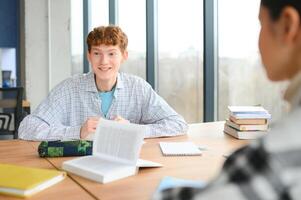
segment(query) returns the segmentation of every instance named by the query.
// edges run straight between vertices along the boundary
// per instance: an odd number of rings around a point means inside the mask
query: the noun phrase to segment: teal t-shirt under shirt
[[[106,117],[110,107],[112,103],[113,97],[114,96],[115,86],[111,91],[107,92],[99,92],[99,96],[101,99],[101,108],[102,112],[104,115]]]

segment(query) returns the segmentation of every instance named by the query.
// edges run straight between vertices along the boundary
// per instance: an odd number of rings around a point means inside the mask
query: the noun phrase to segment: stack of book
[[[267,110],[260,106],[228,106],[229,112],[229,119],[227,119],[224,128],[224,132],[236,138],[241,139],[255,139],[260,137],[266,134],[268,130],[268,123],[271,116],[268,112]]]

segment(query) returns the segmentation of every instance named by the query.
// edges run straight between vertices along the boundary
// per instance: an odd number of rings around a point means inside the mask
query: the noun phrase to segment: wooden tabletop
[[[238,140],[223,133],[224,122],[215,122],[211,123],[190,124],[188,135],[175,137],[166,138],[146,139],[141,152],[140,158],[160,163],[164,165],[162,168],[148,168],[140,169],[137,175],[105,184],[100,184],[72,174],[68,175],[89,192],[99,199],[112,200],[127,199],[136,200],[150,199],[151,196],[155,191],[161,179],[165,176],[170,176],[180,178],[196,180],[209,181],[217,175],[225,159],[225,155],[229,155],[234,150],[248,143],[246,140]],[[177,156],[171,157],[163,156],[159,147],[158,141],[192,141],[197,145],[205,147],[207,150],[203,152],[203,156]],[[68,160],[73,158],[48,158],[47,160],[59,169],[61,168],[63,161]]]
[[[39,157],[37,151],[34,147],[37,143],[30,142],[18,140],[2,140],[0,143],[0,163],[14,164],[19,165],[33,167],[49,169],[55,169],[55,167],[45,159]],[[64,180],[36,194],[31,197],[26,199],[30,200],[34,200],[69,199],[95,199],[88,193],[78,184],[73,181],[70,177],[66,177]],[[0,194],[0,199],[11,200],[20,200],[20,198],[12,197]]]
[[[248,143],[246,140],[238,140],[223,133],[223,128],[224,122],[214,122],[208,123],[191,124],[187,135],[175,137],[150,139],[146,139],[141,151],[140,158],[160,163],[164,165],[162,168],[148,168],[140,169],[137,175],[126,178],[105,184],[101,184],[69,173],[67,178],[61,182],[27,199],[99,199],[110,200],[129,199],[133,200],[137,199],[141,200],[150,198],[155,191],[161,179],[165,176],[196,180],[209,181],[217,175],[225,160],[225,156],[236,149]],[[7,140],[5,141],[0,141],[0,162],[35,167],[50,169],[61,169],[62,163],[66,160],[72,159],[75,157],[53,158],[42,158],[38,157],[37,149],[39,142],[32,142],[17,140]],[[200,146],[206,148],[202,156],[186,156],[164,157],[159,147],[158,141],[191,141]],[[0,195],[0,199],[19,199],[11,197]]]

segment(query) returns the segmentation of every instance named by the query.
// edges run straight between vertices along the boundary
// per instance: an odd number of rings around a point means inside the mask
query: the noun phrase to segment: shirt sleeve
[[[19,137],[20,139],[37,141],[44,140],[52,140],[75,139],[80,139],[80,130],[81,126],[67,126],[66,122],[70,113],[70,97],[68,88],[70,85],[67,80],[66,80],[51,91],[48,96],[37,108],[33,113],[25,117],[21,123],[18,130]]]
[[[20,139],[38,141],[46,140],[49,141],[55,140],[78,139],[80,138],[80,132],[81,126],[65,126],[61,124],[55,124],[51,125],[47,122],[40,118],[34,115],[30,115],[25,118],[24,119],[21,123],[18,130],[19,136]]]
[[[156,93],[148,83],[145,83],[145,87],[143,88],[144,96],[143,104],[142,109],[142,115],[141,124],[145,124],[149,127],[145,135],[146,138],[182,135],[187,133],[188,127],[187,123],[185,121],[182,116],[181,116],[168,105],[165,100]]]

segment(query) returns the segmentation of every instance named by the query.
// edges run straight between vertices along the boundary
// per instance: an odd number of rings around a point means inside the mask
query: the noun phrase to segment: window
[[[90,24],[89,32],[95,27],[101,26],[108,25],[109,21],[109,13],[108,11],[109,7],[108,0],[90,0],[90,14],[89,18],[90,20],[89,24]]]
[[[72,59],[71,57],[72,63],[72,74],[78,74],[83,72],[83,55],[84,57],[83,50],[83,1],[71,1],[71,53]]]
[[[0,75],[1,78],[0,81],[2,83],[0,87],[12,87],[16,86],[16,77],[17,79],[16,72],[16,48],[0,48],[0,68],[2,73]]]
[[[219,120],[224,120],[228,115],[227,105],[262,105],[272,114],[273,120],[279,118],[283,112],[284,103],[281,99],[280,91],[284,89],[285,83],[280,84],[272,83],[266,78],[264,69],[262,65],[258,48],[258,39],[260,27],[258,17],[260,0],[247,1],[231,0],[219,0],[218,9],[218,28],[219,54],[218,59],[219,66],[218,77],[218,84],[219,88],[218,95],[218,112]]]
[[[127,61],[122,65],[121,70],[128,73],[134,74],[143,78],[146,79],[146,23],[145,25],[146,17],[146,9],[145,11],[146,6],[145,1],[141,0],[131,0],[131,4],[126,0],[118,0],[119,6],[119,20],[118,18],[119,25],[126,34],[127,34],[129,42],[128,47],[129,56]],[[134,5],[135,9],[135,13],[132,9]]]
[[[162,1],[158,1],[158,56],[159,60],[157,69],[158,91],[161,96],[179,113],[185,118],[187,122],[198,122],[202,121],[203,115],[203,2],[198,0],[180,0],[176,1],[170,0],[166,0]]]

